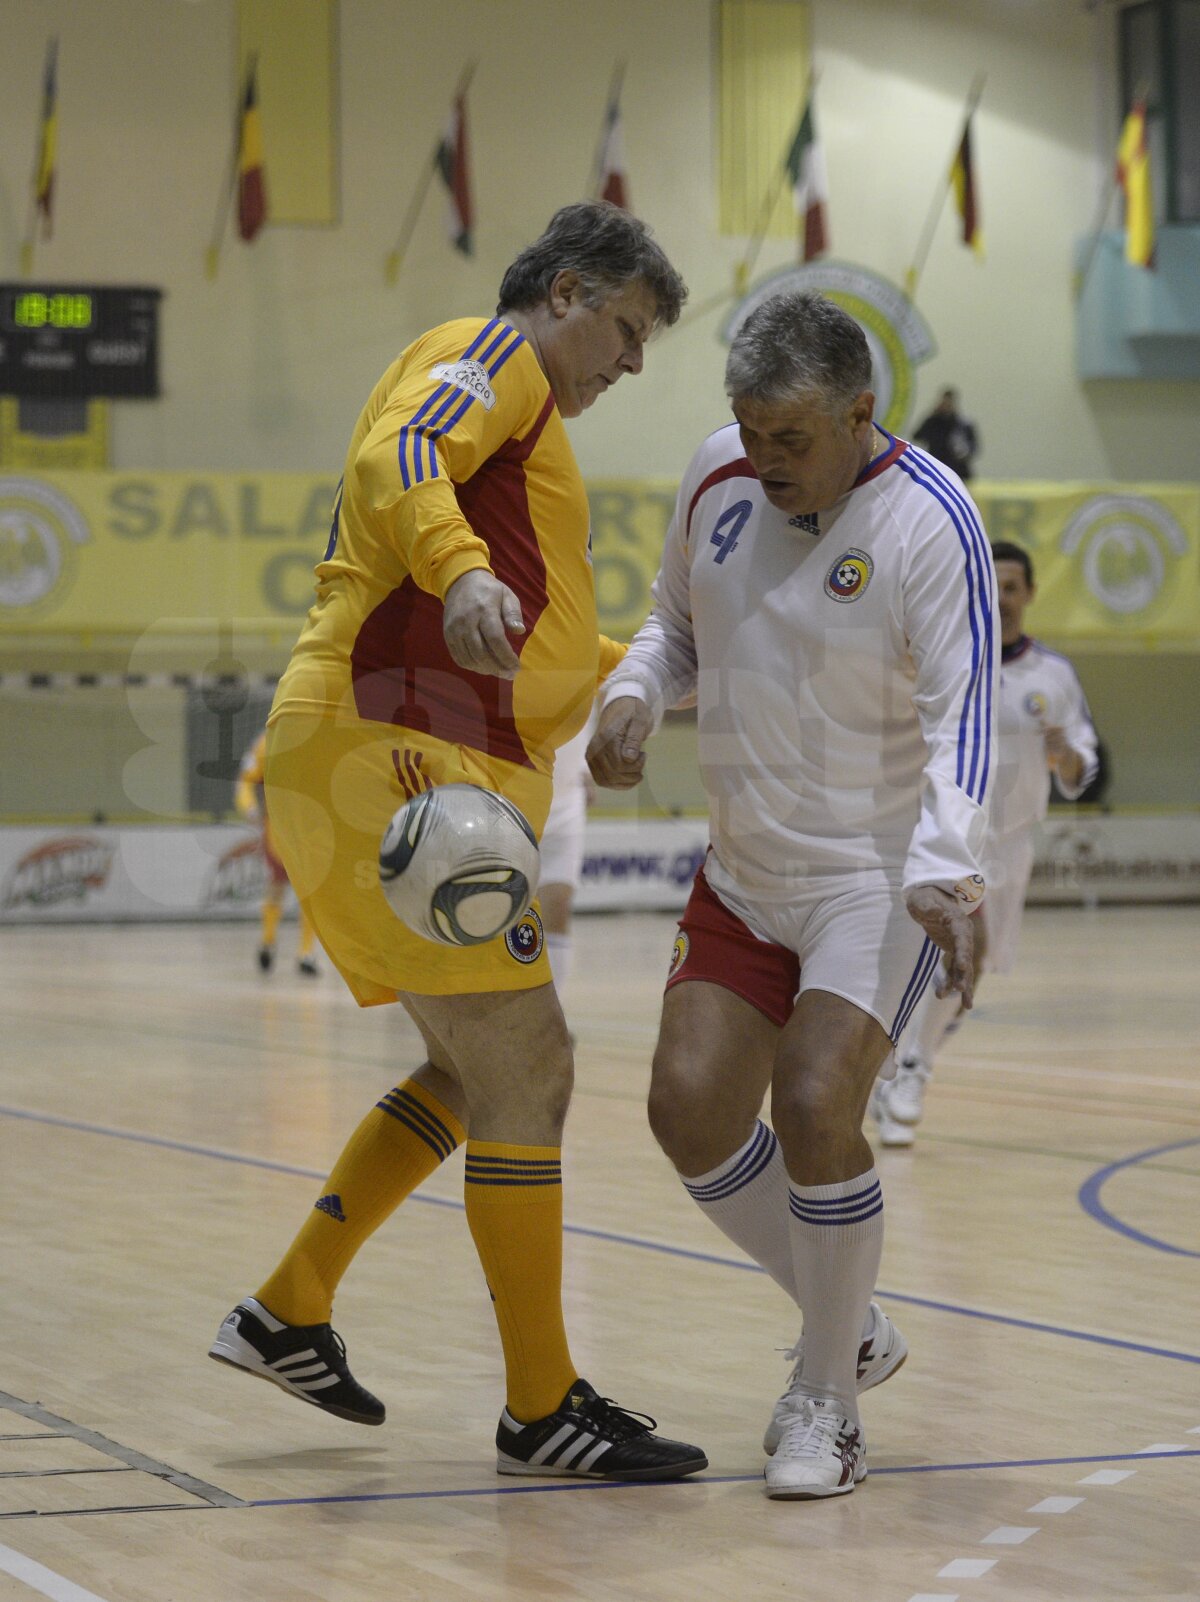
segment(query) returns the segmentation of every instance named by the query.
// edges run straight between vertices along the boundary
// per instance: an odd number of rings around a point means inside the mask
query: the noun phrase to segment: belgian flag
[[[57,39],[52,39],[48,45],[44,73],[42,103],[39,127],[39,144],[34,180],[35,209],[41,214],[43,238],[50,238],[52,230],[53,198],[56,163],[57,129],[57,102],[56,85]]]
[[[237,213],[238,233],[243,241],[253,241],[268,215],[261,127],[257,100],[256,61],[252,60],[249,66],[240,114],[237,174]]]
[[[951,169],[951,180],[960,221],[962,242],[974,250],[977,255],[983,256],[983,244],[979,203],[976,189],[972,158],[971,119],[968,115],[963,130],[962,138]]]

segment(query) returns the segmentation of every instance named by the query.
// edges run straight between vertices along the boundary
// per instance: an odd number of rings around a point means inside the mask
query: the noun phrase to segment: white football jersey
[[[750,899],[785,901],[799,880],[871,866],[892,870],[905,887],[931,883],[975,901],[992,776],[999,642],[990,551],[975,507],[957,476],[916,447],[881,433],[887,445],[835,506],[812,517],[791,517],[770,505],[731,424],[705,441],[684,475],[654,590],[654,609],[605,687],[603,702],[628,694],[647,700],[655,714],[697,693],[699,761],[710,802],[711,841],[718,860]]]
[[[1025,635],[1015,646],[1002,650],[998,724],[998,763],[992,806],[992,829],[998,834],[1031,827],[1047,815],[1051,776],[1047,767],[1043,731],[1050,726],[1061,727],[1069,744],[1084,759],[1080,783],[1072,789],[1059,781],[1063,794],[1072,800],[1092,782],[1098,769],[1096,735],[1082,686],[1070,661]]]

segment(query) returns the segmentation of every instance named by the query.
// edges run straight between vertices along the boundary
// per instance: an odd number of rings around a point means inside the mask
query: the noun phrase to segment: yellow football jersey
[[[598,635],[585,488],[547,381],[525,336],[501,320],[464,319],[437,327],[410,345],[383,375],[366,404],[351,439],[326,556],[317,567],[317,597],[275,697],[272,720],[287,712],[320,713],[395,726],[545,773],[552,767],[553,751],[584,725],[597,687],[625,650]],[[521,668],[512,682],[460,668],[451,659],[442,634],[442,599],[452,583],[472,568],[487,568],[519,596],[526,633],[510,638]]]

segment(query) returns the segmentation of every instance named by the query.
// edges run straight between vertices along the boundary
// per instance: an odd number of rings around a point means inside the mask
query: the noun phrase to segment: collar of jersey
[[[1001,660],[1003,664],[1007,664],[1023,656],[1033,645],[1032,638],[1023,634],[1012,645],[1002,645]]]
[[[889,442],[886,447],[868,462],[856,479],[852,488],[857,488],[878,476],[893,464],[909,447],[908,442],[893,436],[876,422],[873,427]]]

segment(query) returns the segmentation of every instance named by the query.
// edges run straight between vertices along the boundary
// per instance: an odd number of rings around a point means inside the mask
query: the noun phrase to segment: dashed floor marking
[[[1049,1496],[1025,1511],[1036,1514],[1061,1514],[1071,1510],[1085,1501],[1083,1497],[1057,1496]]]
[[[1166,1453],[1184,1452],[1189,1450],[1188,1446],[1178,1443],[1156,1443],[1138,1450],[1134,1455],[1162,1454]]]
[[[1082,1485],[1115,1485],[1130,1477],[1138,1471],[1132,1470],[1101,1469],[1075,1482]]]
[[[981,1544],[1008,1545],[1020,1545],[1038,1532],[1039,1527],[1025,1527],[1003,1526],[997,1528],[981,1539]]]
[[[989,1572],[996,1565],[997,1559],[958,1558],[952,1561],[938,1571],[938,1578],[978,1578]]]
[[[958,1594],[934,1593],[917,1593],[908,1599],[908,1602],[960,1602]]]

